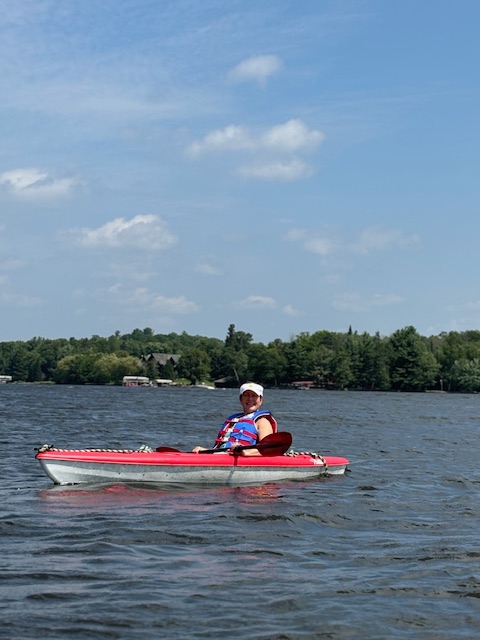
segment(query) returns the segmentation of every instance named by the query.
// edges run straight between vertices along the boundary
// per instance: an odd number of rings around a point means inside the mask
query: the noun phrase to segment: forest
[[[166,335],[156,334],[151,328],[137,329],[128,334],[117,332],[107,338],[94,335],[90,338],[50,339],[35,337],[27,341],[0,342],[0,374],[13,376],[13,382],[72,384],[120,384],[124,375],[145,375],[152,379],[160,377],[169,378],[180,384],[192,384],[221,380],[224,386],[235,386],[247,380],[253,380],[268,387],[287,387],[302,381],[309,381],[314,387],[335,390],[354,390],[423,392],[427,391],[473,393],[480,391],[480,331],[450,332],[428,337],[420,335],[413,326],[404,327],[387,336],[358,333],[350,327],[346,333],[329,332],[325,330],[293,336],[287,341],[276,339],[266,344],[253,341],[252,334],[237,330],[233,324],[228,327],[225,339],[171,333]],[[180,358],[176,367],[169,363],[160,371],[150,362],[146,365],[141,364],[141,357],[152,353],[179,354]]]

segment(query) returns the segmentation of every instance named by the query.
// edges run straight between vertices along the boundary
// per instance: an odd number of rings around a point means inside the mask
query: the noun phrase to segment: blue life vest
[[[267,418],[272,425],[273,433],[277,431],[277,422],[268,410],[261,410],[246,414],[240,413],[234,414],[228,417],[219,432],[215,441],[214,448],[229,449],[238,445],[255,445],[258,441],[258,430],[255,423],[258,418],[263,417]]]

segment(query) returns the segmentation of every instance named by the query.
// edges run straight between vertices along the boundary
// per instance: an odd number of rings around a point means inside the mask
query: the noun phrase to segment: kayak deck
[[[345,458],[306,453],[291,452],[287,455],[250,457],[239,456],[223,453],[201,455],[188,452],[170,452],[115,450],[65,450],[44,446],[39,451],[36,456],[46,474],[57,484],[77,484],[97,482],[121,481],[167,483],[248,484],[290,479],[304,479],[326,475],[342,475],[350,462]]]

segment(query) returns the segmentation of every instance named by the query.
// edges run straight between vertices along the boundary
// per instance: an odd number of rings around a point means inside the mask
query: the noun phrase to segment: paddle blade
[[[160,453],[167,452],[182,452],[178,449],[166,446],[160,446],[155,449],[156,452],[162,452]]]
[[[277,432],[263,438],[256,446],[256,447],[263,456],[274,456],[283,455],[290,447],[292,443],[292,435],[288,432]]]

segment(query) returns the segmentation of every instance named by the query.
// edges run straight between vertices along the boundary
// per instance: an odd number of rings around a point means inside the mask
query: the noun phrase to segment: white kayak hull
[[[350,462],[344,458],[303,454],[276,456],[248,457],[233,456],[229,454],[212,454],[137,452],[123,452],[75,451],[50,449],[37,454],[37,458],[45,472],[55,484],[64,485],[109,482],[143,482],[177,484],[200,484],[233,485],[253,484],[286,480],[303,480],[324,475],[342,475]]]

